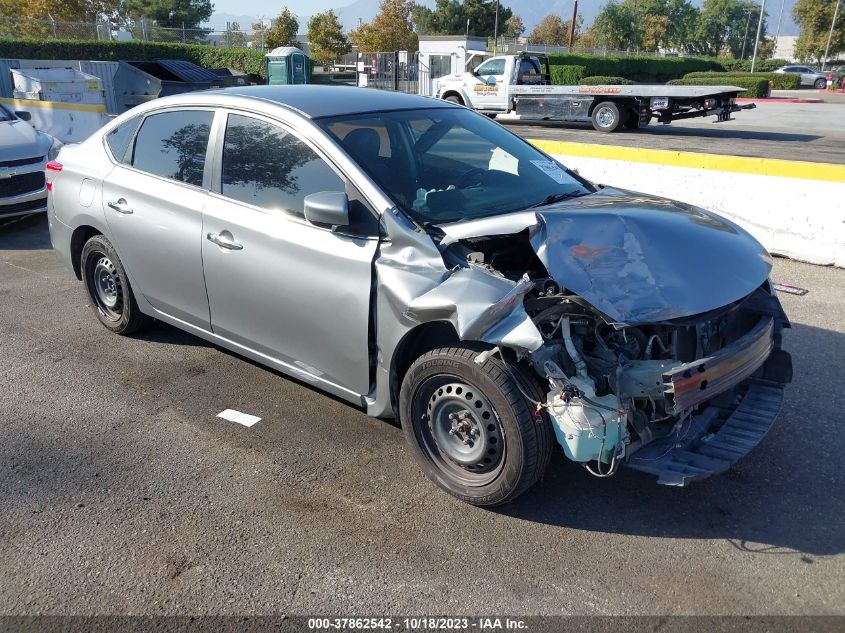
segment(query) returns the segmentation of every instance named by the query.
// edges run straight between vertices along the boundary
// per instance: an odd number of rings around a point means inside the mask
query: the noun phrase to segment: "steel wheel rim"
[[[102,253],[94,253],[89,257],[88,278],[89,293],[94,301],[97,308],[103,315],[112,320],[119,320],[122,315],[123,301],[122,284],[115,265],[108,256]]]
[[[598,123],[600,127],[610,127],[613,123],[615,119],[615,116],[611,108],[607,107],[603,107],[599,109],[596,118]]]
[[[457,377],[442,375],[427,379],[419,388],[415,396],[414,411],[418,439],[423,450],[437,467],[465,485],[478,486],[489,484],[499,475],[503,467],[506,448],[506,439],[499,418],[488,398],[476,387]]]

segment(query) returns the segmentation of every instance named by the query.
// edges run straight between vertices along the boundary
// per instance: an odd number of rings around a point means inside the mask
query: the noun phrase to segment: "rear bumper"
[[[659,484],[681,486],[725,471],[759,444],[773,424],[781,408],[785,385],[791,381],[791,357],[781,349],[775,349],[756,373],[727,393],[727,397],[720,397],[689,417],[669,436],[646,445],[626,460],[626,465],[631,468],[657,475]]]

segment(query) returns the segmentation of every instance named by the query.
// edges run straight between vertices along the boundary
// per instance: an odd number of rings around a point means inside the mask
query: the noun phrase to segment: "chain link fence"
[[[232,48],[249,48],[264,51],[267,27],[253,29],[235,28],[236,25],[228,24],[223,27],[193,28],[184,24],[163,26],[148,18],[138,18],[124,25],[116,25],[108,21],[92,22],[73,22],[50,20],[32,20],[0,16],[0,37],[11,38],[80,39],[113,40],[133,40],[137,41],[193,43]]]

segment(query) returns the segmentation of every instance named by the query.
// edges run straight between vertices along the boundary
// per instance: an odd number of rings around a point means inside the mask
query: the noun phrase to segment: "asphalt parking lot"
[[[810,289],[806,296],[781,296],[794,327],[784,338],[794,360],[795,378],[779,421],[758,448],[726,474],[686,489],[660,488],[648,475],[624,470],[611,480],[596,480],[558,454],[543,482],[512,505],[490,511],[467,506],[436,490],[410,460],[399,428],[163,324],[130,339],[111,335],[94,319],[81,286],[50,249],[45,217],[33,217],[0,228],[0,505],[0,614],[382,614],[386,613],[643,614],[845,614],[845,476],[842,469],[845,356],[845,272],[777,259],[775,280]],[[263,418],[249,429],[214,417],[228,407]]]
[[[527,123],[503,115],[496,118],[512,131],[528,138],[544,139],[669,150],[829,163],[845,164],[845,126],[841,124],[845,110],[845,95],[834,94],[822,103],[759,102],[755,109],[737,112],[731,122],[715,123],[713,117],[688,119],[665,125],[653,122],[643,129],[606,134],[595,131],[590,125],[542,123]],[[817,97],[816,91],[806,91],[809,97]]]

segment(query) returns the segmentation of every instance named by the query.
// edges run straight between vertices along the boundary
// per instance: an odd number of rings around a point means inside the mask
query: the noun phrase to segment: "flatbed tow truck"
[[[735,98],[746,89],[734,86],[625,85],[552,85],[548,57],[532,53],[522,53],[491,57],[470,72],[446,76],[437,80],[436,97],[461,104],[488,115],[512,114],[521,119],[573,122],[591,122],[596,131],[615,132],[622,126],[633,129],[644,127],[653,119],[664,124],[687,118],[715,116],[717,122],[732,120],[731,114],[740,110],[755,108],[754,104],[737,105]]]

